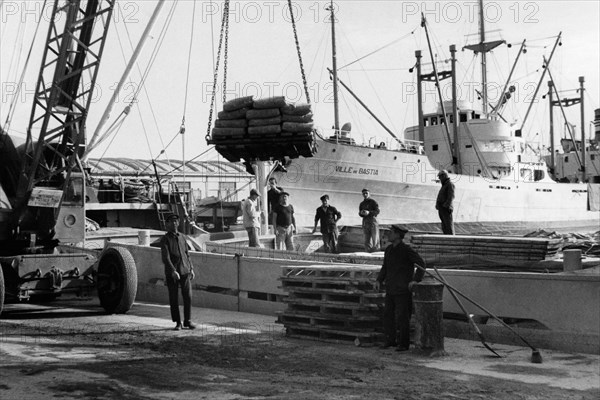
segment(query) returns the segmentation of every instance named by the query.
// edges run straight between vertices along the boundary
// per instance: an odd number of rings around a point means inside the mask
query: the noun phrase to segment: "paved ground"
[[[495,358],[477,342],[445,339],[446,356],[437,358],[425,357],[414,350],[404,353],[370,347],[357,347],[352,344],[334,344],[286,337],[282,326],[275,323],[275,317],[198,308],[192,310],[199,327],[195,330],[171,331],[168,306],[136,303],[130,314],[106,316],[93,301],[81,302],[59,302],[52,305],[7,305],[0,321],[0,399],[45,399],[55,397],[66,399],[172,399],[491,399],[600,399],[600,356],[562,353],[542,350],[543,364],[531,364],[531,349],[502,345],[493,346],[504,358]]]

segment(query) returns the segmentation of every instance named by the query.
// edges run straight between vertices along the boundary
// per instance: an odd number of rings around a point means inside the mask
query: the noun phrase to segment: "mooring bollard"
[[[427,353],[431,356],[441,356],[446,355],[444,348],[443,315],[443,285],[430,278],[426,277],[423,281],[415,285],[413,289],[414,291],[413,300],[415,308],[416,335],[415,340],[416,347]]]

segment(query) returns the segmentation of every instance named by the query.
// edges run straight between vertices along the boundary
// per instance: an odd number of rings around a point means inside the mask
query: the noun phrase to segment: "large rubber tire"
[[[135,299],[137,290],[137,271],[134,260],[131,254],[127,249],[119,247],[106,248],[102,254],[99,261],[97,275],[97,287],[100,304],[108,313],[123,314],[128,312],[131,308]]]
[[[0,268],[0,316],[2,313],[4,303],[5,295],[5,285],[3,271],[1,265]]]

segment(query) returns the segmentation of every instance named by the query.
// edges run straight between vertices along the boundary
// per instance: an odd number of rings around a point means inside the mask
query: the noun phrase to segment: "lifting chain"
[[[302,58],[297,32],[295,20],[293,10],[292,1],[288,0],[288,5],[290,12],[291,19],[293,30],[296,47],[299,61],[302,78],[307,102],[309,104],[311,103],[309,93],[308,86],[307,82],[304,68]]]
[[[216,62],[213,79],[213,92],[211,98],[207,131],[206,140],[210,139],[211,130],[215,99],[216,99],[217,85],[220,58],[224,35],[228,37],[229,15],[229,0],[225,0],[224,5],[223,14],[220,33],[219,44],[217,53]],[[227,56],[227,38],[226,40],[224,62],[224,68],[226,72]],[[225,103],[225,76],[224,79],[223,98]]]

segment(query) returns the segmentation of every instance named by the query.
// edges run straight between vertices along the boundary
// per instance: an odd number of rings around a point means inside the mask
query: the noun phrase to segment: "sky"
[[[457,50],[459,91],[461,99],[478,103],[474,89],[479,89],[480,61],[462,47],[478,40],[478,3],[471,1],[404,1],[344,0],[335,2],[337,58],[340,79],[398,136],[408,127],[416,124],[416,76],[408,70],[415,64],[415,49],[423,52],[424,73],[431,70],[431,61],[424,29],[420,25],[422,11],[427,19],[433,54],[438,70],[450,70],[448,46],[455,43]],[[140,71],[145,71],[173,5],[173,15],[144,86],[130,114],[119,131],[91,154],[91,158],[112,157],[218,160],[220,156],[206,144],[215,60],[224,3],[215,1],[167,0],[145,48],[111,114],[118,115],[140,87]],[[502,115],[516,127],[520,127],[540,77],[543,56],[548,57],[558,34],[562,32],[561,44],[556,50],[550,69],[562,98],[578,98],[579,76],[585,76],[585,131],[590,135],[590,123],[600,100],[600,26],[600,7],[598,1],[486,1],[484,8],[487,40],[504,40],[512,46],[502,45],[488,55],[488,82],[490,102],[495,103],[506,81],[523,39],[527,40],[527,52],[521,55],[510,83],[516,88]],[[290,102],[306,102],[287,1],[242,1],[231,3],[227,58],[226,99],[253,94],[257,98],[284,95]],[[42,1],[0,1],[0,125],[5,126],[10,103],[16,101],[10,134],[23,138],[26,131],[50,12],[42,9]],[[327,71],[332,65],[328,1],[296,0],[292,2],[300,47],[316,125],[326,134],[333,124],[332,84]],[[117,3],[87,123],[88,138],[94,132],[129,58],[151,15],[156,1],[121,1]],[[389,136],[344,89],[340,89],[340,123],[352,122],[352,135],[359,141],[387,141]],[[548,91],[546,74],[524,130],[527,138],[539,147],[548,146],[548,100],[541,97]],[[16,93],[17,81],[41,14],[41,25],[21,92]],[[437,101],[434,86],[425,84],[425,110],[434,111]],[[565,109],[568,121],[581,129],[579,105]],[[221,67],[216,91],[217,111],[221,108],[223,96],[223,71]],[[446,99],[450,98],[449,80],[442,83]],[[565,133],[560,119],[556,141]],[[555,122],[559,117],[560,109],[554,108]],[[184,120],[185,135],[178,134]]]

